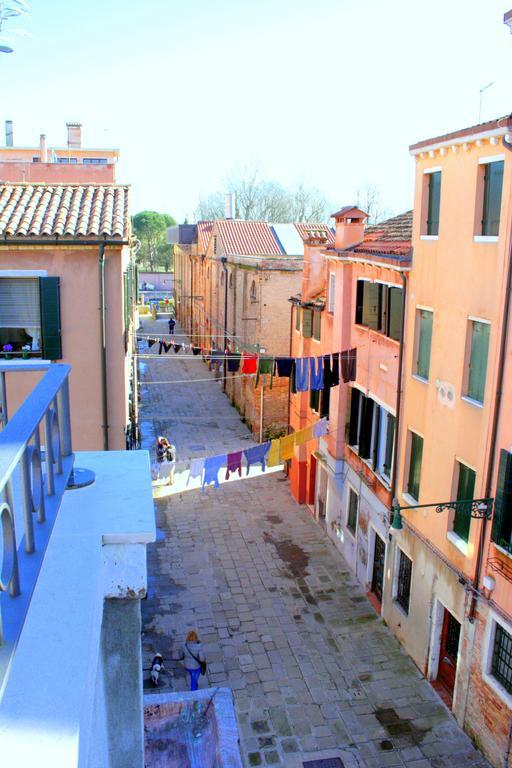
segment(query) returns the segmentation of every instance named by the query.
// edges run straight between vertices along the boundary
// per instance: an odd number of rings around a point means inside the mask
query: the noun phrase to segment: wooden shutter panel
[[[374,402],[371,398],[364,397],[359,440],[359,456],[366,459],[370,458],[371,443],[373,419]]]
[[[494,513],[491,536],[492,540],[510,551],[512,548],[511,538],[512,530],[512,454],[501,448],[496,492]]]
[[[378,283],[367,283],[364,288],[363,307],[363,317],[362,324],[374,330],[380,330],[381,326],[382,302],[382,285]]]
[[[400,340],[402,320],[402,289],[398,288],[390,287],[388,293],[388,336],[395,340]]]
[[[351,446],[357,445],[358,439],[358,429],[359,405],[361,394],[359,390],[353,387],[351,390],[350,414],[349,431],[349,436],[348,441]]]
[[[371,459],[373,468],[376,469],[378,464],[378,452],[379,444],[381,413],[381,407],[375,403],[374,407],[375,411],[374,425],[375,425],[374,433],[373,446],[372,454]],[[371,434],[370,437],[371,440]]]
[[[495,162],[487,163],[485,167],[484,184],[484,198],[482,228],[482,235],[487,236],[497,236],[499,232],[500,215],[504,165],[504,161],[497,161]]]
[[[439,231],[440,194],[441,180],[441,172],[438,171],[430,174],[429,183],[429,201],[428,210],[427,231],[427,235],[437,236]]]
[[[40,302],[41,322],[41,345],[43,358],[50,360],[62,360],[61,326],[60,305],[60,277],[39,277]]]
[[[307,338],[311,338],[312,334],[313,313],[311,309],[303,308],[302,313],[303,318],[302,321],[303,337]]]
[[[364,295],[364,291],[365,281],[359,280],[357,281],[356,298],[356,309],[355,324],[363,324],[363,311]]]

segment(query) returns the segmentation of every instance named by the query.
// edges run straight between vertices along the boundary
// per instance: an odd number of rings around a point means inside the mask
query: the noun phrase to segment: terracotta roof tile
[[[221,237],[224,249],[227,254],[254,256],[283,256],[282,251],[271,231],[269,223],[260,221],[224,220],[216,220],[215,225],[215,232]]]
[[[98,238],[106,238],[128,240],[130,236],[129,195],[129,186],[90,184],[86,185],[10,184],[0,184],[0,237],[9,238]]]
[[[295,226],[300,235],[303,240],[306,240],[311,234],[320,232],[326,236],[328,244],[334,244],[335,239],[333,230],[325,224],[305,223],[296,223]]]
[[[494,130],[499,128],[508,129],[512,124],[512,114],[511,114],[462,129],[423,140],[409,146],[410,151],[418,150],[435,144],[449,142],[450,140],[459,139],[472,135]]]
[[[202,254],[206,253],[211,235],[214,223],[213,221],[201,221],[197,223],[198,245],[198,253]]]
[[[411,210],[393,217],[377,224],[367,227],[364,235],[363,244],[374,241],[387,242],[391,241],[395,242],[400,241],[405,241],[410,242],[412,237],[412,233],[413,211]]]

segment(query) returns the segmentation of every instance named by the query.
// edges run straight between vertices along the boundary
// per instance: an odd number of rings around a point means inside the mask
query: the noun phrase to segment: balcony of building
[[[0,438],[0,750],[3,765],[46,765],[56,767],[144,766],[140,602],[146,591],[146,544],[156,539],[148,454],[140,451],[85,452],[73,454],[68,380],[71,366],[37,361],[5,361],[0,364],[2,423]],[[34,368],[45,373],[21,406],[11,415],[5,396],[5,372],[21,377]]]

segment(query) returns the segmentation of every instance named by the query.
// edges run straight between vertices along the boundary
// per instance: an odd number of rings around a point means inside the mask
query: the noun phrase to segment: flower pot
[[[10,359],[12,358],[12,354],[10,353],[4,353],[4,358],[6,359]]]
[[[29,359],[29,355],[30,356],[28,352],[22,352],[22,359]]]

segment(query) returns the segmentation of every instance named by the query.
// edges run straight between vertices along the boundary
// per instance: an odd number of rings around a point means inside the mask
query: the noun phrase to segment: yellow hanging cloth
[[[296,440],[295,441],[296,446],[300,446],[307,442],[313,438],[313,426],[310,426],[299,431],[295,433]]]
[[[292,458],[294,454],[295,438],[297,436],[293,433],[280,439],[281,457],[282,461],[288,460]]]
[[[268,467],[273,467],[278,465],[281,463],[280,458],[280,439],[275,439],[271,441],[271,445],[266,462]]]

